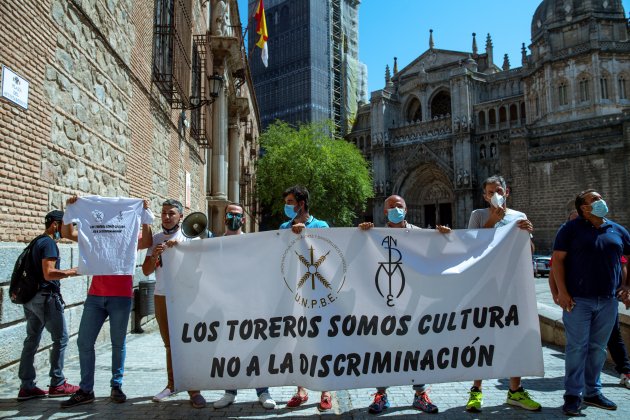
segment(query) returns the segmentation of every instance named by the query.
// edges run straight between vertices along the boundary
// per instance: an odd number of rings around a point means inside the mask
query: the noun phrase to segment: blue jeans
[[[52,294],[48,291],[39,291],[32,300],[23,305],[26,321],[26,335],[21,356],[18,375],[21,381],[21,389],[31,389],[35,387],[36,372],[34,366],[34,357],[40,342],[42,332],[44,328],[51,334],[52,344],[52,349],[50,353],[50,386],[57,386],[63,384],[65,380],[63,372],[65,351],[68,341],[68,337],[65,320],[63,313],[64,306],[59,294]]]
[[[630,361],[623,338],[621,335],[619,323],[619,316],[617,316],[608,343],[608,350],[615,365],[615,369],[618,374],[630,374]]]
[[[586,298],[574,297],[575,305],[571,312],[563,311],[563,318],[566,339],[565,356],[565,395],[590,397],[601,394],[601,387],[600,374],[606,359],[606,351],[607,343],[617,316],[618,304],[616,298]]]
[[[94,385],[95,361],[95,343],[99,333],[105,321],[109,317],[111,343],[112,349],[112,378],[110,384],[113,388],[122,386],[122,382],[124,370],[126,332],[133,298],[127,297],[111,297],[88,295],[84,305],[77,341],[78,346],[81,376],[80,389],[85,392],[92,392]]]
[[[269,391],[268,387],[263,387],[265,388],[256,388],[256,392],[257,396],[259,396],[263,393],[269,393]],[[237,395],[237,390],[225,390],[225,392],[233,395]]]

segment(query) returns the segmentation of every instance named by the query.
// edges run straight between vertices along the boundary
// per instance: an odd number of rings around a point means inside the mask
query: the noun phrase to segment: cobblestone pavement
[[[101,418],[126,420],[130,419],[231,418],[247,419],[276,417],[295,418],[339,417],[345,419],[372,419],[378,417],[411,418],[417,416],[433,416],[411,409],[413,392],[410,386],[390,387],[387,392],[392,406],[381,415],[377,416],[367,413],[367,407],[372,400],[373,389],[356,389],[333,392],[333,410],[329,413],[322,414],[317,410],[318,392],[311,392],[309,401],[305,406],[291,410],[284,406],[296,389],[292,387],[271,388],[271,393],[278,403],[277,409],[270,411],[265,410],[259,405],[254,390],[240,391],[236,403],[224,410],[215,410],[210,404],[222,396],[222,391],[204,391],[203,395],[209,403],[206,409],[195,409],[189,404],[186,393],[180,393],[161,403],[151,403],[151,396],[162,390],[165,384],[164,350],[156,326],[150,324],[143,334],[128,336],[126,369],[123,389],[129,398],[125,404],[115,404],[109,401],[110,357],[109,348],[105,346],[98,349],[95,392],[96,403],[63,410],[59,408],[60,399],[48,399],[32,400],[18,403],[15,399],[19,386],[17,378],[4,386],[0,393],[0,418],[42,419],[47,418],[66,419]],[[544,419],[565,417],[561,410],[563,390],[564,355],[560,348],[544,346],[545,378],[524,378],[524,386],[543,407],[542,412],[528,412],[505,404],[508,383],[505,379],[484,381],[484,408],[482,413],[473,415],[464,411],[470,382],[435,384],[431,386],[430,395],[441,411],[433,417],[451,419],[498,418],[509,419]],[[608,418],[628,418],[630,411],[630,390],[620,387],[616,374],[608,364],[602,377],[605,395],[617,403],[619,407],[618,411],[610,412],[590,407],[583,410],[584,416],[591,419]],[[79,374],[78,358],[66,360],[65,372],[71,383],[78,384]],[[46,371],[38,371],[41,385],[47,384]],[[541,300],[545,299],[543,287],[536,287]],[[547,278],[536,281],[538,285],[545,283]],[[69,345],[77,345],[73,340]]]

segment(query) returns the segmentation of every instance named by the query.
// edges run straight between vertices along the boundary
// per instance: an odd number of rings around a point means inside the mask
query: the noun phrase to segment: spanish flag
[[[260,37],[256,45],[262,49],[261,55],[263,63],[267,68],[268,64],[268,48],[267,46],[268,34],[265,15],[263,0],[259,0],[255,15],[255,18],[257,22],[256,33],[260,35]]]

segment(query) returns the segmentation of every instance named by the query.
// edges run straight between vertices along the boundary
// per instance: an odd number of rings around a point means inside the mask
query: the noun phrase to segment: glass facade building
[[[250,26],[248,32],[248,49],[252,54],[249,61],[261,116],[261,125],[263,129],[276,120],[281,120],[294,125],[301,123],[331,119],[339,128],[342,135],[347,131],[348,121],[356,112],[358,101],[367,98],[367,69],[358,59],[358,8],[360,1],[354,0],[265,0],[265,11],[269,37],[268,42],[269,66],[265,67],[260,57],[260,48],[254,47],[259,37],[256,33],[256,20],[252,18],[259,0],[249,0]]]

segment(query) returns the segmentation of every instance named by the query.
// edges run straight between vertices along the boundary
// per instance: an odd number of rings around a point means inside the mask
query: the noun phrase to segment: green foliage
[[[305,186],[310,192],[309,212],[319,219],[327,221],[330,225],[335,227],[352,226],[357,213],[365,210],[367,199],[373,197],[372,182],[368,164],[355,145],[330,135],[334,130],[330,123],[316,123],[301,125],[296,129],[283,122],[275,122],[260,136],[260,143],[265,155],[257,162],[256,187],[259,200],[266,207],[280,220],[284,220],[282,193],[286,189],[297,184]]]

